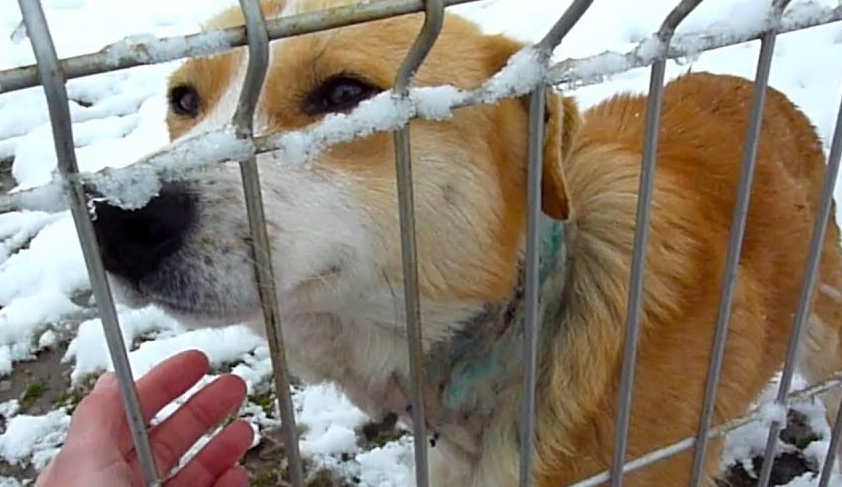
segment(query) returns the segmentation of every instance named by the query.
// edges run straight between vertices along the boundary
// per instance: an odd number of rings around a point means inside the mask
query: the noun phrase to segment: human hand
[[[112,372],[100,377],[91,393],[80,402],[72,416],[65,442],[59,453],[47,466],[37,480],[36,487],[140,487],[144,485],[132,439],[124,414],[116,377]],[[169,471],[198,439],[229,414],[235,411],[246,395],[246,388],[243,380],[233,374],[218,378],[200,390],[164,421],[149,430],[149,439],[162,481]],[[254,433],[248,423],[238,420],[228,425],[179,471],[164,483],[164,487],[246,487],[248,480],[247,472],[236,464],[251,444]],[[143,416],[147,424],[161,409],[192,387],[208,370],[209,364],[205,355],[197,351],[186,351],[168,359],[155,367],[137,382],[136,386]]]

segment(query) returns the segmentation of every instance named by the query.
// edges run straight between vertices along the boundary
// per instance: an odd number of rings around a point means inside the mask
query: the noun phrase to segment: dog
[[[509,487],[517,485],[521,394],[528,101],[521,98],[459,109],[446,121],[412,120],[411,131],[424,360],[426,422],[433,440],[431,471],[433,487]],[[561,487],[606,470],[611,463],[646,108],[646,97],[621,93],[585,111],[572,98],[552,90],[547,92],[542,192],[540,322],[533,477],[536,487]],[[287,358],[294,373],[307,382],[336,382],[356,405],[374,418],[392,412],[411,424],[394,149],[390,133],[377,133],[324,150],[311,164],[286,165],[276,152],[258,155]],[[753,83],[733,76],[694,72],[670,81],[664,88],[627,453],[629,460],[697,433]],[[198,171],[166,185],[146,207],[132,211],[97,202],[95,227],[107,270],[120,300],[131,306],[158,305],[190,326],[211,327],[246,321],[260,334],[263,328],[239,171],[234,163]],[[811,122],[781,92],[769,88],[714,415],[715,425],[743,414],[781,366],[795,310],[825,166],[821,143]],[[421,13],[279,40],[271,44],[271,63],[255,116],[257,135],[301,129],[335,113],[345,113],[391,86],[396,72],[423,23]],[[229,123],[245,74],[247,54],[243,49],[187,61],[170,76],[167,123],[173,142]],[[525,45],[504,36],[485,34],[467,20],[448,14],[437,42],[415,77],[415,86],[451,85],[468,90],[500,70]],[[842,368],[840,341],[840,231],[831,217],[822,249],[819,274],[797,366],[812,383]],[[629,487],[683,485],[689,478],[691,450],[626,475]],[[334,1],[264,1],[266,17],[293,15],[347,3]],[[704,466],[705,482],[711,486],[717,473],[720,441],[713,438]],[[209,29],[243,24],[236,7],[210,20]],[[839,393],[825,395],[829,418],[835,416]]]

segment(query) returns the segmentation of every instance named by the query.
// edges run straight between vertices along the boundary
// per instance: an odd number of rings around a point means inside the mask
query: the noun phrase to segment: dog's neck
[[[512,366],[522,362],[523,338],[526,311],[525,302],[525,267],[522,258],[519,263],[517,281],[507,300],[495,303],[488,303],[482,311],[465,322],[464,326],[448,341],[435,344],[429,355],[430,362],[426,366],[427,378],[443,384],[443,403],[445,407],[457,409],[470,399],[471,394],[481,391],[474,390],[490,379],[503,379],[512,372]],[[538,332],[554,330],[544,330],[543,319],[548,297],[545,288],[553,274],[564,269],[557,266],[566,259],[562,223],[543,217],[540,230],[539,267],[539,295]],[[554,298],[561,299],[560,291]]]
[[[424,404],[428,427],[434,440],[440,436],[469,455],[476,451],[483,432],[490,419],[501,391],[521,382],[523,368],[525,315],[525,270],[521,259],[516,283],[507,299],[500,302],[488,303],[479,313],[467,320],[451,339],[433,344],[425,358]],[[567,267],[567,255],[563,224],[543,216],[541,224],[539,287],[538,333],[544,336],[556,333],[559,325],[563,291]],[[539,361],[544,353],[539,349]],[[538,343],[551,342],[543,339]]]

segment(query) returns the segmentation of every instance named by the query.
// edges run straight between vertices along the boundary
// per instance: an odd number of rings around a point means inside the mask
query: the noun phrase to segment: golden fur
[[[559,487],[598,473],[610,466],[645,114],[645,96],[618,95],[580,114],[571,98],[549,94],[543,194],[545,213],[570,222],[567,240],[571,268],[564,299],[564,322],[549,349],[551,366],[539,376],[535,477],[535,487]],[[663,102],[628,449],[629,460],[694,434],[697,430],[739,170],[752,84],[736,77],[696,73],[668,82]],[[527,111],[523,100],[504,100],[495,105],[464,108],[447,122],[412,121],[411,128],[415,171],[420,283],[423,300],[447,303],[483,303],[503,299],[513,287],[524,238]],[[807,118],[780,92],[769,89],[714,421],[719,423],[744,413],[781,364],[796,303],[824,167],[821,143]],[[273,49],[273,61],[261,101],[265,132],[305,127],[318,119],[298,109],[299,97],[332,73],[349,70],[387,88],[421,24],[421,17],[413,15],[284,40]],[[365,205],[366,217],[383,257],[379,270],[389,285],[400,289],[401,266],[391,134],[383,133],[334,147],[319,158],[315,167],[329,176],[340,173],[351,181],[353,195]],[[437,44],[416,77],[416,85],[450,84],[470,89],[501,68],[520,45],[502,36],[484,36],[470,23],[449,15]],[[517,446],[510,433],[518,413],[518,389],[512,384],[512,394],[501,394],[494,423],[488,428],[480,460],[472,464],[435,457],[434,487],[513,486],[517,473]],[[839,340],[842,315],[833,291],[841,288],[839,230],[833,220],[829,223],[818,282],[832,292],[816,292],[800,367],[813,381],[842,368]],[[189,80],[197,86],[208,112],[224,93],[244,52],[187,62],[173,77],[173,83]],[[338,381],[357,404],[376,415],[380,386],[350,363],[341,373],[326,362],[320,366],[320,377]],[[629,487],[687,484],[691,451],[626,476]],[[279,2],[264,3],[271,16],[322,8],[343,2],[297,2],[285,11]],[[447,336],[453,324],[431,311],[425,344]],[[196,121],[169,115],[171,137],[178,138],[201,122],[204,113]],[[717,474],[719,443],[713,440],[705,471],[709,478]],[[236,8],[212,21],[213,27],[240,24]],[[328,277],[306,289],[311,295],[331,285]]]

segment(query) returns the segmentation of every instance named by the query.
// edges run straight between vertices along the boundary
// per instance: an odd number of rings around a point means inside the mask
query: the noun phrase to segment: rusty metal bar
[[[239,162],[251,237],[251,249],[254,262],[254,271],[263,314],[267,340],[269,346],[278,405],[282,422],[282,433],[290,481],[293,487],[303,487],[304,476],[295,425],[294,409],[291,397],[290,378],[285,356],[284,342],[280,320],[280,314],[270,246],[267,230],[256,156]],[[238,139],[249,139],[253,137],[253,126],[255,110],[264,84],[269,64],[269,39],[266,28],[266,24],[259,0],[239,0],[245,21],[248,43],[248,65],[237,108],[232,121]]]
[[[48,106],[59,172],[67,184],[70,201],[70,209],[81,246],[94,297],[101,317],[104,333],[117,377],[118,385],[127,422],[134,443],[142,478],[148,487],[161,486],[146,430],[146,425],[139,402],[132,373],[107,277],[100,255],[98,243],[92,225],[83,188],[71,176],[78,173],[70,113],[64,75],[59,64],[49,27],[39,0],[17,0],[37,61],[38,80],[43,87]]]

